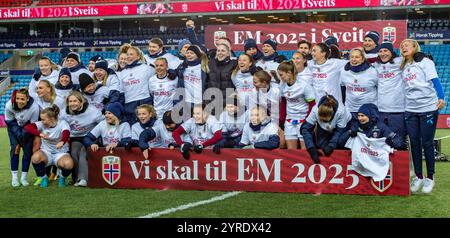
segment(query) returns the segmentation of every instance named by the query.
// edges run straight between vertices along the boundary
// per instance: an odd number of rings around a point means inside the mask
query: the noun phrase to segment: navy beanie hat
[[[258,49],[257,46],[256,41],[254,39],[248,38],[250,39],[245,40],[244,45],[244,51],[246,51],[250,49],[250,48],[254,48]]]
[[[101,60],[104,58],[100,55],[96,55],[92,57],[91,57],[89,61],[91,61],[98,62],[96,61]]]
[[[109,104],[108,104],[105,111],[109,111],[110,112],[114,115],[120,120],[121,120],[124,113],[124,107],[118,102],[114,102]]]
[[[75,52],[71,52],[67,54],[66,59],[71,58],[75,60],[79,63],[80,63],[80,58],[79,54],[78,54]]]
[[[381,45],[380,45],[379,49],[383,49],[384,48],[388,49],[393,55],[395,54],[393,44],[392,42],[386,40],[385,39]]]
[[[95,69],[99,68],[104,70],[107,71],[108,71],[108,62],[105,60],[101,59],[101,60],[96,61],[95,65]]]
[[[364,104],[359,108],[358,113],[361,113],[367,116],[370,120],[371,121],[373,121],[377,119],[378,111],[378,109],[376,105],[371,103],[366,103],[368,104]]]
[[[196,45],[191,45],[187,50],[193,51],[197,56],[199,58],[201,58],[202,54],[200,48]]]
[[[59,74],[59,78],[63,75],[68,75],[71,80],[71,73],[69,69],[69,68],[64,67],[64,68],[61,69]]]
[[[379,44],[380,36],[378,32],[374,31],[370,31],[367,33],[366,34],[364,38],[368,38],[367,37],[373,40],[378,47]]]
[[[192,43],[187,39],[183,39],[179,41],[178,46],[178,50],[181,50],[184,46],[185,45],[187,44],[192,45]]]
[[[60,50],[61,58],[65,58],[71,51],[69,48],[65,47],[66,48],[61,48]]]
[[[270,38],[268,39],[265,41],[264,40],[264,44],[267,44],[270,45],[276,52],[277,48],[277,42],[274,40]]]
[[[84,73],[83,73],[79,75],[79,82],[81,90],[84,91],[87,86],[93,83],[95,83],[94,79],[88,74]]]
[[[328,36],[325,40],[324,42],[329,48],[332,45],[340,46],[338,44],[338,41],[336,37],[332,36]]]

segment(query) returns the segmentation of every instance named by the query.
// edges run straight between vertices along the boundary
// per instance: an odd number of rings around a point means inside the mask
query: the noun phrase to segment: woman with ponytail
[[[345,142],[347,142],[343,139],[342,134],[349,129],[349,123],[351,119],[351,115],[344,106],[339,103],[338,100],[331,95],[324,95],[313,108],[311,112],[302,125],[300,130],[304,140],[306,148],[314,163],[320,163],[318,149],[321,148],[324,154],[328,156],[337,148],[344,148]],[[314,131],[316,127],[316,131]]]
[[[231,79],[235,87],[240,100],[245,107],[244,109],[248,109],[250,105],[250,95],[254,88],[253,81],[253,75],[256,71],[255,60],[250,55],[246,54],[241,54],[238,59],[238,63],[233,71],[231,75]]]
[[[378,77],[376,69],[369,64],[365,57],[364,53],[361,49],[355,48],[350,53],[350,60],[341,71],[340,77],[341,85],[346,88],[345,99],[345,105],[347,109],[352,115],[352,119],[355,124],[358,120],[357,112],[362,105],[371,103],[377,105],[377,92]]]
[[[340,75],[341,71],[344,67],[347,61],[334,58],[330,58],[331,54],[330,48],[324,43],[318,43],[312,48],[312,52],[313,62],[310,66],[308,63],[308,68],[311,70],[313,77],[312,83],[315,90],[316,102],[320,100],[324,95],[330,95],[334,97],[338,102],[342,102],[342,95],[340,83]]]
[[[89,104],[86,98],[78,91],[72,91],[68,96],[66,100],[67,106],[61,114],[61,119],[66,121],[70,127],[70,149],[71,156],[74,161],[74,167],[72,175],[74,185],[83,187],[87,186],[88,178],[88,173],[87,152],[83,144],[83,139],[95,126],[101,122],[104,118],[100,110]]]
[[[311,79],[304,78],[300,78],[302,72],[298,73],[296,67],[292,61],[288,61],[286,62],[282,62],[278,67],[278,73],[281,79],[280,88],[282,98],[286,101],[286,108],[287,114],[284,126],[284,131],[287,147],[289,149],[297,149],[298,145],[298,141],[300,141],[301,148],[305,147],[303,140],[303,138],[300,133],[300,126],[304,123],[306,118],[315,104],[315,98],[314,89],[307,82]]]
[[[47,80],[48,81],[53,85],[58,81],[59,71],[59,66],[52,62],[50,58],[46,57],[42,57],[38,62],[38,68],[36,68],[36,72],[33,75],[33,77],[30,82],[28,87],[29,93],[29,95],[35,99],[37,99],[37,92],[36,92],[39,81],[43,80]]]
[[[186,58],[184,62],[177,68],[178,82],[178,88],[184,88],[184,99],[183,97],[185,112],[190,112],[195,104],[203,104],[203,94],[206,88],[207,79],[209,71],[208,63],[208,59],[205,53],[196,45],[191,45],[186,52]],[[187,120],[191,117],[188,113],[184,113],[183,119]],[[174,104],[180,100],[176,97]]]
[[[40,186],[44,188],[48,186],[49,179],[45,172],[47,166],[55,165],[63,172],[59,180],[58,186],[62,187],[66,186],[66,179],[70,174],[70,172],[73,167],[73,161],[69,153],[70,128],[66,121],[57,118],[60,111],[58,105],[53,105],[44,109],[40,114],[41,121],[29,124],[25,126],[25,130],[32,135],[40,137],[42,142],[39,150],[33,154],[32,158],[31,158],[35,168]]]
[[[410,141],[410,148],[416,176],[411,183],[411,192],[416,193],[421,187],[423,193],[430,193],[434,187],[435,157],[434,137],[436,129],[439,110],[445,107],[444,95],[436,69],[434,62],[425,55],[424,53],[420,52],[420,46],[416,40],[406,39],[400,44],[400,51],[403,57],[400,68],[402,69],[402,77],[405,84],[406,107],[405,114],[405,122],[407,131]],[[427,177],[423,178],[422,165],[422,149],[424,154],[427,170]]]
[[[37,91],[37,95],[36,102],[39,106],[40,110],[41,111],[48,107],[50,107],[53,105],[59,106],[57,107],[61,109],[65,108],[65,103],[63,99],[64,98],[59,97],[56,93],[55,87],[48,81],[46,80],[42,80],[38,82]]]
[[[135,114],[135,110],[139,105],[146,104],[153,104],[153,99],[148,89],[149,85],[149,80],[155,73],[154,67],[145,64],[145,60],[142,51],[138,48],[134,46],[129,45],[127,51],[127,61],[128,65],[126,67],[119,75],[120,82],[124,96],[125,103],[124,104],[124,120],[128,122],[130,125],[134,124],[137,120]]]

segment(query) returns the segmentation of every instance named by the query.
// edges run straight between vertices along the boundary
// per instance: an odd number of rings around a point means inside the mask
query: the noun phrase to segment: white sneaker
[[[19,180],[16,178],[11,180],[13,181],[11,183],[13,188],[14,187],[19,187],[20,185]]]
[[[423,184],[423,179],[419,179],[418,177],[414,177],[412,181],[411,182],[410,188],[412,193],[416,193],[420,189]]]
[[[434,180],[427,178],[425,178],[424,181],[422,189],[423,194],[424,193],[430,193],[432,191],[435,184]]]
[[[83,179],[79,180],[75,185],[75,186],[80,187],[86,187],[87,185],[87,181]]]
[[[21,181],[20,181],[23,186],[28,186],[29,184],[26,179],[21,179]]]

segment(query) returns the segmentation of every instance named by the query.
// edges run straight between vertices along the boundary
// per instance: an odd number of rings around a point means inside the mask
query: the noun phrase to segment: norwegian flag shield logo
[[[396,39],[396,28],[394,27],[390,27],[390,26],[388,27],[384,27],[383,30],[383,39],[389,41],[393,43],[395,43]]]
[[[121,161],[120,157],[114,156],[104,156],[102,159],[102,176],[105,182],[109,184],[109,185],[113,185],[118,182],[121,176]]]
[[[386,176],[383,180],[376,182],[372,179],[371,180],[371,184],[376,190],[380,192],[384,192],[390,188],[393,182],[393,171],[392,162],[389,162],[389,168],[388,172]]]

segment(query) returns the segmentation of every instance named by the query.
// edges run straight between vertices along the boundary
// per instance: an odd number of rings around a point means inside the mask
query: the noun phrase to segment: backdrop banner
[[[321,157],[321,164],[313,164],[306,150],[275,150],[271,151],[255,149],[251,150],[237,149],[222,149],[219,155],[206,148],[200,155],[192,152],[190,160],[184,160],[179,150],[159,149],[151,150],[149,159],[145,159],[138,148],[133,148],[131,152],[118,147],[113,153],[107,153],[103,147],[96,152],[88,150],[89,176],[89,188],[111,188],[136,189],[143,188],[166,189],[195,190],[244,191],[267,192],[288,192],[322,194],[398,195],[405,196],[410,195],[409,184],[409,159],[407,151],[397,152],[390,155],[391,166],[388,174],[384,180],[375,183],[371,178],[361,176],[351,169],[351,151],[336,151],[329,157]]]
[[[233,50],[240,51],[244,49],[244,41],[248,38],[254,38],[260,49],[264,41],[269,38],[273,39],[278,43],[277,50],[296,50],[298,42],[305,39],[314,44],[322,42],[329,36],[334,36],[338,39],[339,49],[350,49],[362,46],[365,34],[370,31],[377,31],[380,35],[380,43],[384,39],[388,39],[394,43],[394,47],[398,48],[402,40],[407,38],[407,26],[405,20],[393,20],[391,21],[371,21],[349,22],[304,23],[254,24],[216,25],[212,25],[206,26],[205,36],[205,40],[207,48],[215,48],[215,41],[221,37],[227,37],[231,40]]]

